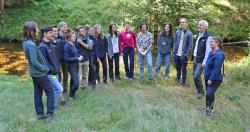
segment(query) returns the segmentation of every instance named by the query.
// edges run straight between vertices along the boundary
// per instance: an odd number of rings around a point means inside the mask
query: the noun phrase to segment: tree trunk
[[[0,19],[2,19],[4,15],[4,0],[0,0]]]

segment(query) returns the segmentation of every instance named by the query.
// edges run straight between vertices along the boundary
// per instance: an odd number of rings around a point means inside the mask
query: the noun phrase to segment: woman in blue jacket
[[[78,72],[79,64],[79,60],[80,62],[83,58],[83,56],[78,57],[78,52],[77,48],[76,48],[74,43],[76,39],[76,37],[74,33],[71,32],[65,35],[65,37],[67,42],[64,46],[64,61],[68,62],[67,63],[69,73],[71,77],[70,82],[70,87],[69,98],[74,100],[75,99],[76,99],[75,95],[77,88],[78,90],[79,84]]]
[[[215,92],[222,82],[223,78],[223,76],[221,72],[221,68],[224,60],[224,54],[222,48],[222,41],[220,37],[213,37],[213,38],[210,45],[212,50],[209,54],[206,64],[205,70],[206,96],[206,107],[205,112],[206,110],[206,115],[210,116],[213,109],[213,107],[215,96]]]

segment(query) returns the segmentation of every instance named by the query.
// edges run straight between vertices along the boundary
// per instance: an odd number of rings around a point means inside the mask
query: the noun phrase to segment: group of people
[[[208,23],[205,19],[198,22],[198,30],[193,44],[193,35],[191,31],[188,27],[188,22],[186,18],[180,19],[180,27],[173,35],[172,23],[166,23],[158,36],[157,47],[158,52],[155,71],[155,76],[153,76],[153,64],[151,47],[154,42],[152,34],[148,30],[148,25],[144,23],[140,25],[140,32],[137,34],[131,30],[128,22],[123,22],[124,31],[118,33],[117,25],[112,22],[109,26],[107,35],[103,35],[103,28],[100,24],[93,27],[88,25],[84,26],[77,26],[74,33],[69,27],[66,22],[61,22],[56,26],[45,26],[41,28],[41,42],[37,48],[35,43],[35,39],[38,35],[38,27],[36,23],[32,21],[27,21],[24,26],[23,33],[23,49],[29,65],[29,73],[32,78],[34,87],[34,98],[36,114],[38,119],[46,119],[47,122],[54,118],[55,104],[67,105],[62,93],[67,92],[68,82],[68,73],[70,77],[69,99],[72,100],[76,99],[76,92],[79,87],[83,89],[91,86],[94,90],[97,83],[100,83],[100,69],[99,62],[102,66],[103,76],[103,83],[108,84],[107,77],[109,72],[110,83],[114,82],[114,79],[121,80],[119,59],[122,55],[126,74],[126,80],[134,81],[134,61],[136,49],[138,51],[138,62],[140,69],[139,79],[142,80],[144,77],[144,59],[146,60],[149,80],[161,76],[160,69],[164,59],[166,68],[162,77],[168,78],[170,71],[170,66],[171,54],[173,54],[174,63],[176,71],[176,82],[181,85],[186,85],[187,66],[190,54],[193,56],[193,73],[194,83],[197,90],[196,98],[200,99],[204,94],[201,76],[204,69],[206,92],[206,106],[202,109],[207,115],[211,115],[214,104],[214,95],[217,89],[220,85],[223,79],[221,69],[224,59],[224,55],[222,45],[222,41],[220,37],[212,36],[207,32]],[[45,91],[47,98],[47,114],[44,114],[44,108],[42,100],[43,91]]]

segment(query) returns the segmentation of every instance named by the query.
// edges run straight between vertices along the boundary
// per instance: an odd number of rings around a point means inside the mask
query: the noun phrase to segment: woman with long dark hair
[[[162,62],[165,57],[165,62],[166,68],[163,76],[168,78],[170,70],[170,65],[171,53],[173,45],[172,26],[172,24],[168,23],[166,23],[163,28],[163,31],[159,34],[157,44],[158,51],[158,55],[156,65],[156,76],[160,77],[160,70],[162,63]]]
[[[34,101],[37,118],[38,119],[46,119],[46,121],[49,121],[53,119],[54,115],[55,106],[54,101],[54,92],[49,80],[47,76],[48,71],[49,73],[49,68],[47,63],[45,59],[40,51],[37,47],[35,43],[35,39],[38,35],[38,30],[37,25],[35,22],[31,21],[27,21],[24,25],[23,32],[23,49],[25,53],[25,56],[28,61],[29,73],[32,78],[34,87]],[[44,108],[42,98],[43,90],[46,94],[47,98],[47,115],[44,114]]]
[[[120,55],[119,50],[119,46],[118,41],[119,37],[117,36],[119,36],[119,32],[117,30],[117,25],[115,23],[111,23],[109,26],[109,32],[106,37],[107,38],[108,48],[108,58],[109,68],[109,72],[110,82],[113,82],[114,80],[113,63],[114,61],[115,65],[115,77],[118,81],[119,80],[122,78],[120,77],[119,62]]]

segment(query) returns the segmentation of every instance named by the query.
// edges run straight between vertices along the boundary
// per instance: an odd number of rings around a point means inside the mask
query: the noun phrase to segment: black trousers
[[[102,63],[103,73],[103,81],[107,81],[107,63],[106,56],[102,57],[99,58],[101,63]],[[99,70],[100,69],[99,62],[96,61],[96,78],[99,82],[100,81],[100,77]]]
[[[215,93],[222,82],[223,81],[212,81],[212,84],[210,85],[207,84],[207,80],[208,81],[207,79],[205,85],[206,83],[206,107],[208,107],[213,108],[215,97]]]
[[[75,97],[75,94],[76,92],[79,87],[79,83],[78,72],[79,67],[78,63],[74,63],[76,64],[70,65],[68,66],[68,70],[71,77],[70,82],[70,89],[69,96],[71,97]]]
[[[94,85],[96,85],[96,60],[95,51],[91,51],[90,53],[89,60],[89,73],[88,80],[89,84],[93,86]]]
[[[114,68],[113,63],[115,63],[115,75],[116,77],[120,77],[119,63],[120,53],[114,53],[114,56],[111,58],[108,57],[109,69],[109,75],[110,79],[114,79],[114,75],[113,68]]]

